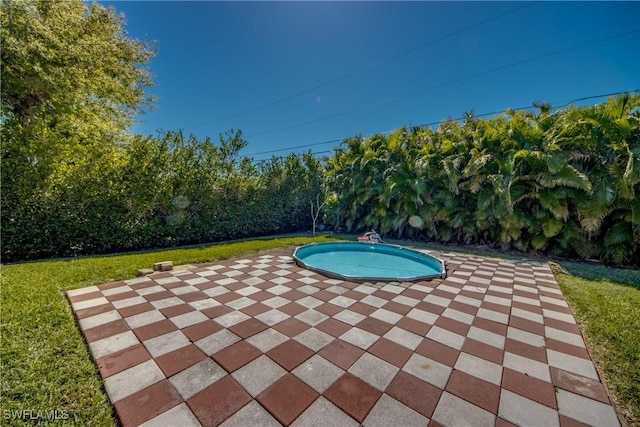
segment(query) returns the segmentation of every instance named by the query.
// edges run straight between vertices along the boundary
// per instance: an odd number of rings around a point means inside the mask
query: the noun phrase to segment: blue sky
[[[640,2],[256,2],[100,1],[126,15],[126,30],[131,37],[155,43],[157,55],[150,64],[155,84],[148,92],[157,98],[155,109],[140,117],[134,132],[153,134],[159,129],[176,130],[214,138],[231,128],[241,129],[249,144],[242,152],[258,160],[308,149],[318,153],[329,151],[339,143],[320,144],[349,137],[387,131],[406,125],[426,124],[460,116],[471,109],[480,114],[528,106],[541,99],[557,106],[581,97],[640,89]],[[304,144],[309,148],[290,149]]]

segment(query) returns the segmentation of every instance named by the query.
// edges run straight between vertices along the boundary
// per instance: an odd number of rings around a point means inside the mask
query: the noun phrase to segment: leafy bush
[[[402,129],[388,136],[377,135],[346,140],[327,163],[328,218],[336,225],[351,230],[373,227],[385,233],[450,242],[486,244],[569,257],[596,258],[611,264],[640,266],[640,96],[623,95],[593,107],[573,108],[552,114],[548,106],[542,106],[537,114],[523,111],[510,111],[492,120],[479,120],[469,113],[464,123],[444,122],[435,130],[428,128]]]

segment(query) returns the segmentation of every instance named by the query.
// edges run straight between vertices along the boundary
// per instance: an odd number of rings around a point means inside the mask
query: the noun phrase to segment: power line
[[[559,102],[565,102],[565,103],[556,107],[553,107],[554,111],[577,102],[588,100],[614,96],[629,93],[640,92],[640,89],[634,89],[625,91],[596,95],[587,96],[574,99],[570,101],[557,101],[550,103],[553,104]],[[301,145],[290,147],[248,154],[244,157],[250,157],[256,155],[269,154],[278,152],[323,145],[344,141],[347,138],[340,138],[342,139],[337,139],[320,142]],[[447,122],[460,121],[465,119],[465,117],[452,118],[454,119],[440,120],[429,123],[418,124],[417,127],[421,127],[425,128],[437,125],[443,122]],[[503,110],[479,114],[474,114],[474,117],[485,117],[505,113],[507,109]],[[375,132],[370,135],[381,134],[387,134],[402,128],[402,127],[380,132]],[[525,107],[509,108],[514,111],[520,111],[535,108],[531,106]],[[334,150],[326,150],[324,151],[310,153],[314,155],[332,153]],[[260,159],[253,162],[262,162],[270,160],[268,159]]]
[[[250,135],[246,138],[266,135],[283,131],[327,120],[389,103],[420,94],[425,92],[456,84],[468,80],[507,69],[554,56],[574,50],[595,45],[631,35],[640,32],[640,28],[631,31],[592,41],[559,50],[494,68],[442,83],[426,88],[400,95],[380,101],[340,112],[335,114],[279,128]]]
[[[200,123],[195,125],[185,127],[184,129],[190,129],[212,124],[258,111],[287,101],[317,90],[346,79],[362,72],[371,70],[401,57],[405,56],[454,36],[478,27],[493,21],[512,14],[538,3],[538,0],[524,5],[503,13],[481,21],[464,28],[460,29],[417,46],[377,62],[361,68],[313,87],[265,104],[256,107],[214,120]]]

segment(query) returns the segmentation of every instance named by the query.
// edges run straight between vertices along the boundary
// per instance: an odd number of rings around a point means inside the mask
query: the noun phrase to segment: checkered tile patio
[[[289,249],[201,266],[71,291],[68,296],[123,426],[245,426],[294,425],[367,426],[382,425],[565,426],[582,425],[615,426],[619,423],[568,306],[548,266],[444,253],[435,254],[446,262],[449,277],[428,282],[363,284],[334,280],[300,268],[293,263]]]

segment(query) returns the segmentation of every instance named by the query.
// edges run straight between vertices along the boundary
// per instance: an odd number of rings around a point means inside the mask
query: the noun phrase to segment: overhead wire
[[[384,100],[347,110],[327,116],[267,131],[247,135],[247,138],[266,135],[283,131],[331,119],[382,105],[420,94],[429,91],[441,88],[486,75],[525,64],[554,56],[571,51],[625,37],[640,32],[640,28],[634,30],[591,41],[559,50],[497,67],[463,77],[455,79],[425,88],[389,98]]]
[[[585,96],[568,101],[554,101],[549,103],[555,111],[557,110],[582,101],[614,96],[629,93],[639,93],[640,89],[629,90],[596,95]],[[298,149],[342,142],[347,138],[343,138],[289,147],[247,154],[243,157],[250,157],[258,155],[269,154],[285,151],[292,151]],[[510,108],[503,110],[472,115],[475,117],[484,117],[493,116],[504,113],[508,110],[519,111],[536,108],[532,106],[525,106],[527,107]],[[458,117],[444,120],[440,120],[428,123],[423,123],[415,126],[424,128],[434,126],[446,122],[460,121],[465,119],[465,117]],[[384,135],[403,128],[399,127],[391,130],[375,132],[370,135],[380,134]],[[335,150],[324,150],[326,151],[313,152],[310,154],[315,155],[332,153]],[[262,159],[258,160],[254,160],[254,162],[262,162],[270,160],[268,159]],[[557,102],[565,102],[563,104],[553,107]],[[275,156],[279,158],[284,156]]]
[[[465,32],[486,24],[493,21],[515,13],[541,2],[535,1],[483,20],[471,25],[452,32],[409,49],[379,61],[312,87],[253,108],[213,120],[204,122],[194,125],[188,126],[182,129],[191,129],[217,123],[268,108],[312,92],[343,80],[345,80],[365,71],[369,71],[387,63],[420,50],[424,48]]]

